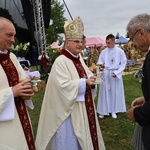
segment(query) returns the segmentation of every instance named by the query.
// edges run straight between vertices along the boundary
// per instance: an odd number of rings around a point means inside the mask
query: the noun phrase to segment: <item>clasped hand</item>
[[[92,76],[88,79],[86,79],[86,84],[90,86],[95,85],[96,77],[97,76]]]
[[[28,78],[23,81],[12,87],[12,90],[15,98],[16,97],[23,96],[27,97],[31,97],[35,94],[34,93],[32,86],[30,82],[30,79]]]
[[[137,107],[138,107],[142,106],[145,102],[144,98],[143,97],[139,97],[139,98],[134,99],[131,104],[131,108],[127,111],[128,118],[133,121],[135,121],[134,113],[134,109]]]

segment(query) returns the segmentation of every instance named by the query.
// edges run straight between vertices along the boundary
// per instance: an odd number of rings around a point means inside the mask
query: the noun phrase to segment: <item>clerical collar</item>
[[[80,57],[78,56],[73,54],[67,49],[64,50],[68,51],[73,57],[78,58]]]
[[[7,54],[8,50],[3,50],[5,51],[0,50],[0,54]]]
[[[6,50],[4,51],[0,51],[0,62],[8,59],[10,54],[10,51]]]
[[[71,52],[65,49],[64,48],[61,52],[61,54],[66,56],[68,58],[77,63],[79,62],[79,60],[80,56],[76,56],[71,53],[69,53]]]

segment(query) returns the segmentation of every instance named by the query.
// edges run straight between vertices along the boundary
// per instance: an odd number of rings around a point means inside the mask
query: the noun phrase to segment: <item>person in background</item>
[[[123,51],[123,47],[121,42],[120,41],[118,47],[122,49]]]
[[[106,67],[105,68],[103,72],[103,82],[100,86],[98,98],[97,112],[98,112],[100,118],[102,118],[105,116],[103,115],[107,115],[111,114],[112,118],[117,118],[117,114],[115,113],[122,112],[126,112],[125,98],[124,94],[124,90],[122,76],[124,70],[126,66],[127,60],[124,51],[115,45],[115,36],[111,34],[109,34],[106,38],[106,40],[107,48],[104,49],[99,56],[99,58],[97,64],[101,64]]]
[[[77,17],[74,21],[67,20],[64,26],[65,34],[65,49],[63,49],[60,56],[56,58],[51,70],[47,84],[40,115],[37,133],[36,140],[37,150],[99,150],[105,150],[105,148],[95,109],[93,96],[92,95],[92,86],[95,85],[95,81],[96,77],[91,73],[80,55],[82,50],[83,34],[83,23],[80,17]]]
[[[30,119],[26,108],[27,102],[29,107],[29,104],[33,109],[32,103],[31,101],[27,101],[24,99],[30,99],[34,94],[32,87],[30,83],[30,79],[26,78],[26,75],[23,69],[17,59],[15,55],[12,53],[10,51],[12,45],[15,41],[14,37],[16,33],[14,26],[11,21],[3,17],[0,17],[0,80],[0,134],[0,149],[3,150],[35,150],[34,140],[32,132],[32,128],[30,123]]]
[[[97,49],[97,48],[96,44],[94,47],[90,47],[89,50],[89,54],[88,58],[86,62],[88,67],[91,69],[92,66],[95,65],[96,65],[97,62],[99,57],[99,53]],[[92,71],[93,70],[91,70],[91,71]]]
[[[86,47],[86,36],[83,35],[82,48],[81,56],[83,57],[84,60],[84,50]]]
[[[144,61],[143,67],[142,70],[142,88],[143,96],[135,99],[133,101],[131,104],[131,108],[127,111],[128,118],[135,122],[137,122],[137,126],[133,137],[133,146],[134,146],[136,150],[150,150],[150,50],[150,15],[148,14],[140,14],[135,16],[128,22],[127,29],[130,39],[137,47],[139,49],[143,52],[148,52]]]
[[[86,37],[87,36],[83,35],[82,48],[83,51],[86,47]]]
[[[39,57],[38,57],[40,68],[41,74],[48,73],[47,70],[48,70],[47,66],[48,68],[48,64],[50,60],[49,61],[49,57],[45,51],[41,51]]]

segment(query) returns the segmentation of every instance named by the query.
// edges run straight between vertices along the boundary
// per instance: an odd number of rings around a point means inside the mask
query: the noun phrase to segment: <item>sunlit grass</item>
[[[132,139],[133,131],[134,131],[135,123],[134,123],[128,119],[126,113],[119,113],[117,119],[114,119],[110,117],[106,117],[102,119],[99,119],[99,121],[105,144],[106,148],[106,150],[133,150],[131,143]],[[137,80],[139,79],[134,78],[133,75],[128,75],[123,77],[125,92],[125,96],[127,109],[129,108],[132,101],[134,99],[137,97],[142,95],[141,88],[141,83]],[[34,110],[29,110],[33,127],[34,134],[36,137],[36,133],[39,116],[40,111],[43,97],[44,93],[44,91],[43,91],[36,93],[33,98],[34,106],[35,106]],[[96,97],[95,102],[97,105],[97,99]]]
[[[117,118],[118,119],[114,119],[110,117],[106,117],[103,119],[99,119],[99,121],[103,136],[105,143],[106,149],[109,150],[133,150],[133,148],[131,144],[133,132],[134,132],[135,124],[135,123],[129,120],[126,114],[127,113],[118,113]],[[134,99],[137,97],[142,95],[141,88],[141,83],[137,80],[139,79],[134,78],[133,75],[128,75],[123,77],[125,93],[126,105],[127,109],[129,108],[132,101]]]

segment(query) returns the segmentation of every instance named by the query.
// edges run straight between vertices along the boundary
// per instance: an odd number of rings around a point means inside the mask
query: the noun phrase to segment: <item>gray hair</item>
[[[138,27],[142,27],[144,30],[150,32],[150,15],[148,14],[141,14],[134,16],[129,22],[126,28],[126,29],[128,32],[130,28],[131,32],[134,32],[132,33],[136,32],[136,31]]]

